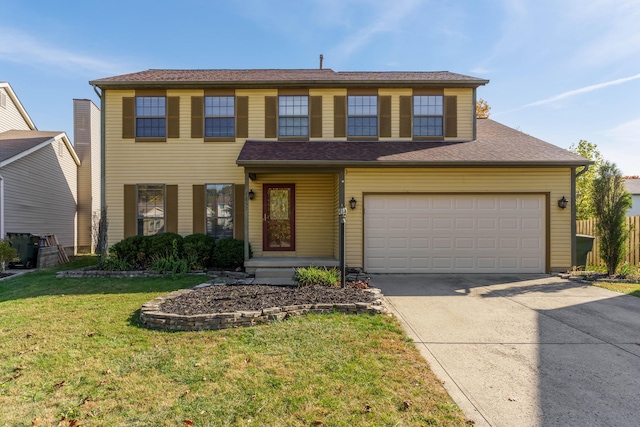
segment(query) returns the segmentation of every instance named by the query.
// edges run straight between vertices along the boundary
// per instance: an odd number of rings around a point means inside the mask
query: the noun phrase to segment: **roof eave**
[[[475,79],[471,80],[270,80],[248,81],[109,81],[93,80],[88,84],[104,89],[167,88],[204,88],[223,87],[246,88],[270,88],[293,87],[331,88],[340,87],[368,87],[399,88],[427,86],[432,87],[452,87],[475,88],[488,84],[489,80]]]
[[[530,168],[535,167],[577,167],[586,166],[593,163],[592,161],[585,162],[569,161],[383,161],[379,160],[369,161],[354,160],[356,161],[344,160],[323,161],[317,160],[237,160],[237,165],[244,167],[328,167],[332,166],[349,167],[473,167],[477,168],[496,167],[526,167]]]

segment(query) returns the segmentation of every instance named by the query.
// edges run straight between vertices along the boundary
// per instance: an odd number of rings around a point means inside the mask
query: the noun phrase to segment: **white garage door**
[[[545,200],[543,195],[369,195],[364,198],[365,212],[364,243],[365,271],[374,273],[484,272],[488,273],[505,272],[545,273]]]

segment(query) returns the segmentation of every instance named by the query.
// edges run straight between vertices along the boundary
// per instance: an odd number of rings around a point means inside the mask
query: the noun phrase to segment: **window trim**
[[[345,101],[345,135],[348,140],[354,140],[377,141],[380,137],[380,98],[377,92],[363,91],[348,91]],[[376,134],[368,136],[364,135],[349,135],[349,119],[353,117],[374,117],[370,115],[354,115],[349,113],[349,99],[353,97],[375,97],[376,101],[376,116],[375,114],[376,124]]]
[[[310,97],[308,93],[299,93],[293,92],[291,93],[280,91],[277,97],[277,102],[276,106],[277,110],[276,124],[277,130],[277,136],[278,140],[291,140],[302,141],[309,140],[311,129],[311,114]],[[306,98],[306,103],[307,115],[282,115],[280,105],[281,98],[285,98],[286,97],[297,97]],[[280,119],[283,118],[307,118],[306,135],[281,135]]]
[[[411,101],[411,132],[414,140],[444,140],[445,136],[445,98],[444,94],[436,93],[413,93]],[[441,97],[441,115],[425,115],[423,114],[419,115],[415,114],[415,102],[417,97]],[[440,117],[442,122],[441,129],[441,135],[415,135],[415,122],[416,118],[428,118],[430,117]]]
[[[149,234],[144,234],[145,229],[144,222],[145,219],[153,220],[154,224],[158,219],[162,219],[163,223],[164,229],[163,233],[167,232],[167,188],[166,184],[150,183],[138,183],[140,184],[135,184],[136,188],[135,208],[136,222],[136,235],[146,236]],[[140,186],[152,187],[150,186],[160,187],[162,188],[163,202],[162,201],[163,207],[163,216],[159,217],[155,216],[151,217],[140,216],[139,212],[140,196]],[[143,232],[144,233],[140,234],[140,219],[144,220],[142,228]],[[154,236],[161,233],[156,233],[148,236]]]
[[[166,142],[168,131],[168,98],[166,94],[144,93],[140,93],[136,92],[134,99],[134,135],[136,142]],[[164,116],[138,116],[138,98],[164,98]],[[160,118],[164,119],[164,136],[138,136],[138,119],[144,119],[147,118]]]
[[[212,237],[217,240],[224,238],[235,236],[235,231],[236,203],[235,184],[231,182],[229,183],[213,183],[209,182],[204,184],[204,234]],[[231,214],[227,217],[221,217],[217,215],[217,209],[214,216],[208,216],[208,201],[207,192],[209,186],[219,186],[224,187],[228,186],[231,187],[230,195],[231,199]],[[209,224],[210,218],[215,220],[220,219],[226,219],[230,220],[231,226],[231,236],[216,236],[209,233]],[[218,205],[218,201],[216,199],[216,205]]]
[[[237,117],[238,113],[237,98],[234,93],[223,93],[225,92],[210,93],[206,92],[202,99],[203,105],[202,125],[203,127],[203,137],[205,142],[232,142],[236,141],[237,135],[237,124],[238,122]],[[233,98],[233,116],[208,116],[206,113],[206,98]],[[233,136],[206,136],[206,124],[207,118],[233,118]]]

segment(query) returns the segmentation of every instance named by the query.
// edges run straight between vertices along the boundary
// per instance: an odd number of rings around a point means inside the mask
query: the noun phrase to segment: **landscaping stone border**
[[[193,291],[204,286],[212,286],[208,282],[192,288],[175,291],[161,297],[156,298],[142,305],[140,317],[143,325],[149,328],[171,331],[187,331],[216,330],[257,325],[301,315],[308,313],[330,313],[334,311],[350,314],[379,314],[386,313],[387,309],[382,302],[383,295],[379,289],[375,288],[365,289],[378,297],[372,302],[358,302],[350,304],[332,304],[328,303],[316,304],[304,304],[280,307],[271,307],[253,311],[244,311],[191,315],[182,315],[160,311],[160,306],[165,301]]]

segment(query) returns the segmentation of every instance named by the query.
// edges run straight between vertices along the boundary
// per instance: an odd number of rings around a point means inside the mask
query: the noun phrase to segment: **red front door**
[[[295,184],[263,184],[263,251],[295,251]]]

